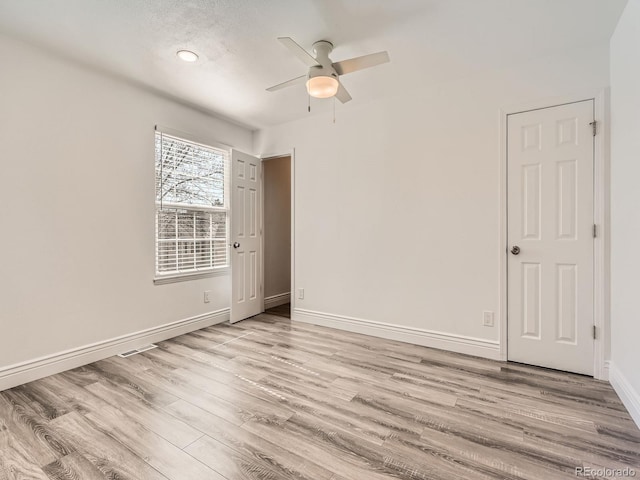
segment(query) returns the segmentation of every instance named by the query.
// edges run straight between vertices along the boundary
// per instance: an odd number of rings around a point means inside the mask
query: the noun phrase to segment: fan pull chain
[[[312,95],[308,94],[308,110],[309,114],[311,112],[310,101],[311,96]]]
[[[336,121],[336,115],[335,110],[336,104],[335,95],[333,98],[333,122],[335,125]]]

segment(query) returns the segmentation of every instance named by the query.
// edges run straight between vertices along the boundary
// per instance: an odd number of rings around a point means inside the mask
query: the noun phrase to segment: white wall
[[[0,211],[0,272],[0,368],[62,351],[229,307],[229,276],[154,286],[154,124],[158,124],[223,142],[250,152],[252,132],[191,109],[5,37],[0,37],[0,55],[2,59],[0,123],[1,166]],[[203,303],[203,290],[213,290],[211,304]]]
[[[291,284],[291,156],[269,159],[263,163],[264,227],[264,296],[269,297],[289,293]]]
[[[640,303],[638,299],[640,288],[640,209],[640,51],[640,0],[630,0],[619,22],[610,44],[611,66],[611,105],[612,127],[611,168],[612,242],[611,265],[611,348],[612,354],[611,381],[640,426],[640,349],[638,345],[640,338]]]
[[[608,45],[603,45],[566,52],[418,91],[400,92],[396,97],[358,105],[337,106],[337,120],[335,126],[328,115],[319,115],[259,131],[255,134],[254,151],[275,152],[296,148],[295,185],[296,288],[305,288],[305,300],[296,300],[296,308],[313,312],[391,324],[385,334],[405,327],[499,342],[499,328],[482,327],[482,310],[500,311],[499,264],[500,250],[500,109],[548,97],[550,106],[560,96],[597,91],[609,84]]]

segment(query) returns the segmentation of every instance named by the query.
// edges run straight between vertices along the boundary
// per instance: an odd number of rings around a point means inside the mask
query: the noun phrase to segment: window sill
[[[162,285],[186,281],[203,279],[206,278],[229,275],[230,271],[230,267],[225,267],[217,269],[201,272],[172,275],[155,277],[153,281],[155,285]]]

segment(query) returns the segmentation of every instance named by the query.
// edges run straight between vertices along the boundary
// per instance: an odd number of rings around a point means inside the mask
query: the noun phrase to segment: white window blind
[[[196,143],[157,131],[155,136],[156,214],[156,277],[168,277],[199,273],[228,267],[227,229],[228,219],[228,198],[227,185],[228,151]]]

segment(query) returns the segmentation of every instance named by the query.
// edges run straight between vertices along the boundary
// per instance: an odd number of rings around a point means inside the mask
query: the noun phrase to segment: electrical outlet
[[[490,311],[484,311],[483,314],[483,326],[492,327],[494,326],[494,312]]]
[[[210,290],[208,291],[204,291],[204,299],[203,297],[204,303],[210,303],[210,296],[211,292]]]
[[[298,291],[298,299],[304,299],[304,288],[299,288]]]

